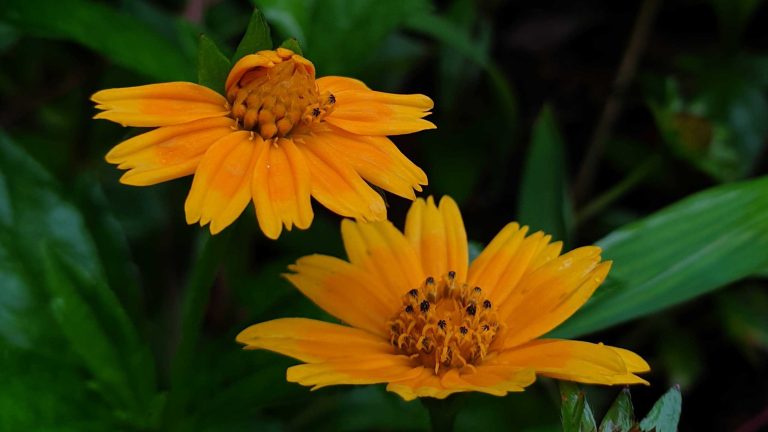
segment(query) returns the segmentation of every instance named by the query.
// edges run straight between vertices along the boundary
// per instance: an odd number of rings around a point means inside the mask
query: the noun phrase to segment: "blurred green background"
[[[670,385],[679,384],[684,397],[680,430],[758,430],[768,424],[768,176],[768,63],[768,7],[759,0],[528,1],[472,0],[328,0],[180,1],[4,0],[0,5],[0,417],[0,431],[177,430],[425,430],[429,417],[418,402],[406,403],[380,386],[327,388],[314,392],[285,381],[285,368],[295,362],[271,353],[241,351],[233,337],[248,324],[278,317],[305,316],[329,319],[278,275],[299,256],[317,252],[342,256],[338,217],[315,205],[316,219],[309,231],[288,233],[273,243],[259,233],[252,208],[219,237],[184,222],[183,203],[192,178],[144,188],[119,185],[120,172],[102,159],[109,148],[139,131],[92,119],[94,110],[88,96],[100,89],[175,80],[198,80],[198,41],[203,33],[228,56],[234,53],[257,5],[271,27],[273,42],[295,37],[320,74],[358,77],[377,90],[431,95],[437,130],[393,139],[429,175],[428,194],[450,194],[460,203],[474,251],[480,249],[507,221],[516,220],[551,233],[570,247],[598,243],[615,263],[608,280],[588,305],[554,334],[630,348],[650,361],[649,388],[631,388],[637,412],[645,414]],[[555,382],[543,379],[524,393],[501,398],[473,394],[463,400],[457,423],[458,430],[560,430],[560,396]],[[598,420],[621,389],[584,386]],[[401,227],[408,202],[388,194],[391,220]]]

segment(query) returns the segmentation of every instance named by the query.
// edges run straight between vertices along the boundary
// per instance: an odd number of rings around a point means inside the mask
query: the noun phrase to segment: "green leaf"
[[[214,90],[222,94],[225,94],[225,82],[232,65],[227,57],[221,52],[213,41],[205,35],[201,35],[199,40],[198,55],[198,83]]]
[[[681,412],[682,398],[679,387],[674,386],[656,402],[648,415],[639,424],[641,431],[646,432],[654,431],[655,432],[676,432]]]
[[[107,284],[96,247],[80,212],[60,194],[58,184],[37,163],[14,144],[8,136],[0,131],[0,284],[3,288],[0,297],[0,351],[2,370],[27,381],[21,386],[4,387],[0,408],[12,400],[41,415],[22,416],[9,420],[13,426],[8,430],[37,430],[49,424],[64,428],[82,426],[81,406],[94,406],[93,418],[99,418],[119,427],[103,425],[94,429],[125,429],[129,424],[143,429],[152,424],[152,406],[155,394],[154,363],[147,348],[139,339],[131,322]],[[36,374],[26,374],[26,362],[45,368],[54,367],[59,377],[51,381],[87,383],[87,392],[74,392],[72,387],[58,388],[46,384],[44,392],[60,396],[52,399],[39,398],[39,392],[29,391],[39,384]],[[70,395],[80,402],[73,413]],[[108,409],[107,413],[96,412],[97,407]]]
[[[568,214],[570,214],[570,205],[566,190],[565,167],[563,152],[563,142],[554,119],[550,107],[545,107],[540,113],[533,127],[532,138],[524,170],[518,207],[518,220],[522,223],[530,226],[533,231],[540,230],[552,235],[554,239],[568,241]]]
[[[561,419],[564,432],[594,432],[597,428],[595,420],[585,395],[576,384],[560,380],[559,384],[561,399]]]
[[[754,252],[768,250],[768,176],[759,179],[720,186],[692,195],[648,217],[619,229],[596,243],[603,248],[603,257],[615,263],[605,283],[587,304],[552,334],[557,337],[575,337],[655,312],[707,293],[750,275],[768,265],[768,254]]]
[[[299,43],[295,38],[290,38],[288,39],[287,39],[281,43],[280,47],[288,49],[294,52],[295,53],[303,56],[303,53]]]
[[[79,43],[99,53],[125,68],[160,81],[181,80],[189,80],[193,73],[193,64],[191,59],[183,55],[178,46],[154,32],[147,26],[126,15],[120,13],[106,5],[86,0],[43,0],[32,2],[21,0],[9,0],[0,7],[0,18],[10,22],[26,33],[42,37],[67,40]]]
[[[239,60],[246,55],[254,53],[261,50],[269,50],[273,48],[270,33],[270,29],[263,15],[259,9],[254,8],[251,18],[245,33],[238,46],[234,55],[231,60],[233,65]]]
[[[614,401],[602,421],[599,427],[599,432],[629,432],[635,423],[635,417],[629,389],[625,387]]]

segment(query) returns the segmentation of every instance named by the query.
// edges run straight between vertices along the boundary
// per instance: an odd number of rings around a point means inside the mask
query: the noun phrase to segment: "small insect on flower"
[[[107,154],[106,160],[127,171],[120,180],[123,184],[146,186],[194,174],[192,186],[185,204],[187,223],[209,224],[213,235],[231,224],[252,200],[260,227],[267,237],[278,238],[284,228],[308,229],[313,219],[310,196],[337,214],[367,221],[386,219],[386,207],[382,198],[368,183],[409,199],[428,182],[425,173],[405,157],[387,136],[411,133],[436,127],[425,118],[433,107],[432,99],[420,94],[404,95],[377,92],[355,79],[333,76],[316,79],[313,63],[287,49],[280,48],[245,56],[234,65],[225,83],[225,95],[190,82],[174,82],[99,91],[91,97],[100,111],[95,117],[128,126],[158,128],[121,142]]]
[[[469,266],[467,239],[460,211],[452,199],[445,196],[437,207],[432,198],[415,200],[407,216],[403,234],[389,222],[342,222],[342,234],[349,261],[317,254],[298,259],[285,277],[316,304],[348,325],[298,318],[283,318],[254,325],[241,332],[236,339],[248,349],[267,349],[305,362],[287,369],[287,380],[316,388],[332,385],[387,383],[387,389],[408,400],[420,397],[444,398],[453,393],[475,391],[499,396],[526,388],[539,375],[591,384],[648,384],[635,374],[649,371],[649,366],[639,355],[621,348],[578,341],[542,338],[578,310],[604,280],[612,263],[602,261],[599,247],[582,247],[561,255],[562,244],[539,232],[527,236],[528,228],[510,222]]]

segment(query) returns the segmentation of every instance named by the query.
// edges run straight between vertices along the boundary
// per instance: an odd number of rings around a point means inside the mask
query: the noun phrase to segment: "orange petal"
[[[236,338],[237,342],[245,345],[245,349],[265,349],[298,359],[303,362],[316,363],[362,355],[393,354],[393,347],[383,339],[361,330],[336,324],[316,320],[301,318],[282,318],[253,325],[240,332]]]
[[[407,215],[405,227],[405,236],[420,258],[422,266],[426,274],[438,278],[446,274],[450,271],[455,271],[457,280],[464,281],[467,273],[468,261],[467,239],[461,214],[455,202],[449,196],[444,196],[437,207],[431,195],[427,200],[417,199],[412,205]]]
[[[121,179],[121,183],[137,186],[146,186],[193,174],[203,155],[215,141],[233,132],[234,121],[226,116],[199,120],[179,125],[161,127],[134,137],[115,146],[106,156],[107,162],[119,165],[119,169],[128,169]]]
[[[209,88],[188,82],[171,82],[133,87],[109,89],[97,92],[90,98],[97,103],[96,108],[103,111],[93,117],[99,119],[106,119],[127,126],[147,127],[166,126],[189,122],[205,118],[226,116],[229,112],[228,106],[224,97]]]
[[[570,252],[543,266],[524,277],[507,301],[501,304],[499,311],[499,320],[506,323],[508,335],[503,342],[507,348],[536,338],[554,329],[568,318],[586,302],[605,278],[611,266],[610,262],[600,263],[600,249],[595,247],[583,247]]]
[[[304,364],[292,367],[287,370],[287,380],[307,386],[313,386],[312,391],[330,385],[355,385],[383,383],[408,379],[419,374],[419,369],[413,367],[412,362],[408,357],[402,355],[384,354],[364,356],[352,356],[342,359],[337,359],[321,363]]]
[[[246,207],[250,199],[250,180],[255,160],[255,147],[265,145],[260,138],[252,140],[249,131],[237,131],[229,134],[215,143],[205,154],[196,172],[191,189],[185,204],[187,223],[191,224],[199,221],[202,226],[211,222],[210,229],[212,234],[216,234],[235,220]]]
[[[404,95],[379,92],[368,89],[362,82],[350,78],[330,76],[318,79],[317,84],[321,93],[328,91],[334,95],[336,99],[333,111],[325,119],[328,123],[359,135],[395,135],[411,133],[423,130],[437,128],[434,124],[424,119],[433,107],[433,102],[429,97],[419,94]]]
[[[293,273],[283,275],[305,295],[323,309],[343,321],[355,327],[367,330],[378,335],[383,340],[389,337],[387,323],[401,303],[400,296],[387,289],[381,281],[360,268],[340,259],[322,255],[311,255],[299,259],[294,265],[288,267]]]
[[[355,135],[338,128],[329,126],[313,128],[312,136],[317,140],[322,141],[323,145],[332,147],[344,160],[367,181],[388,191],[408,199],[415,199],[414,190],[421,191],[421,185],[427,185],[427,178],[424,172],[406,157],[399,150],[387,137],[379,136],[365,136]]]
[[[303,150],[311,173],[311,186],[312,194],[319,202],[332,211],[344,216],[365,220],[382,220],[386,218],[386,208],[382,197],[370,187],[350,165],[345,161],[343,156],[324,141],[313,136],[306,136],[296,140],[299,148]]]
[[[239,81],[245,73],[254,68],[261,67],[274,67],[274,62],[268,58],[259,54],[251,54],[243,57],[233,66],[228,75],[225,85],[226,92],[229,92],[230,87]]]
[[[636,368],[638,360],[647,368],[647,364],[633,353],[631,363],[627,363],[615,348],[586,342],[554,339],[540,339],[499,353],[497,357],[492,360],[494,364],[534,369],[539,374],[558,379],[580,382],[590,384],[635,384],[639,383],[648,384],[645,380],[636,376],[631,372],[642,372]]]
[[[277,239],[281,233],[283,224],[289,232],[294,225],[300,229],[305,229],[310,226],[313,219],[313,214],[310,198],[310,172],[303,154],[297,148],[292,140],[281,138],[276,142],[267,144],[257,160],[252,180],[252,195],[260,227],[267,237]]]
[[[511,223],[504,227],[485,249],[473,262],[469,270],[468,285],[481,287],[483,291],[495,304],[500,305],[510,292],[515,290],[522,277],[544,263],[549,259],[556,257],[560,247],[560,243],[555,243],[553,247],[547,247],[550,237],[538,232],[526,238],[528,227],[521,227],[516,223]]]
[[[422,269],[416,253],[400,231],[399,231],[388,221],[368,223],[357,223],[346,219],[342,221],[342,237],[347,254],[351,263],[366,271],[372,279],[378,280],[398,299],[411,289],[419,286],[427,276]],[[394,306],[400,306],[398,301]]]
[[[420,397],[430,397],[442,399],[454,393],[465,392],[479,392],[502,396],[509,392],[521,391],[535,381],[535,375],[531,369],[524,369],[507,366],[489,366],[481,365],[472,372],[462,374],[456,369],[451,369],[441,376],[435,375],[432,369],[422,368],[419,374],[411,378],[390,383],[387,387],[388,391],[395,392],[407,401]]]

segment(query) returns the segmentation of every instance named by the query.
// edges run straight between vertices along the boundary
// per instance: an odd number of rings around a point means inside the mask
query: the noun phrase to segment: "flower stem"
[[[180,338],[176,352],[172,362],[171,385],[163,418],[163,422],[166,430],[172,429],[178,416],[182,414],[188,397],[188,379],[192,366],[195,350],[208,303],[211,289],[213,285],[232,230],[232,228],[219,235],[214,237],[204,233],[199,246],[197,255],[191,270],[191,274],[184,288],[181,310],[181,321]]]
[[[439,399],[427,397],[419,399],[427,410],[429,414],[432,432],[449,432],[453,431],[458,408],[457,400],[456,396],[450,396],[444,399]]]

